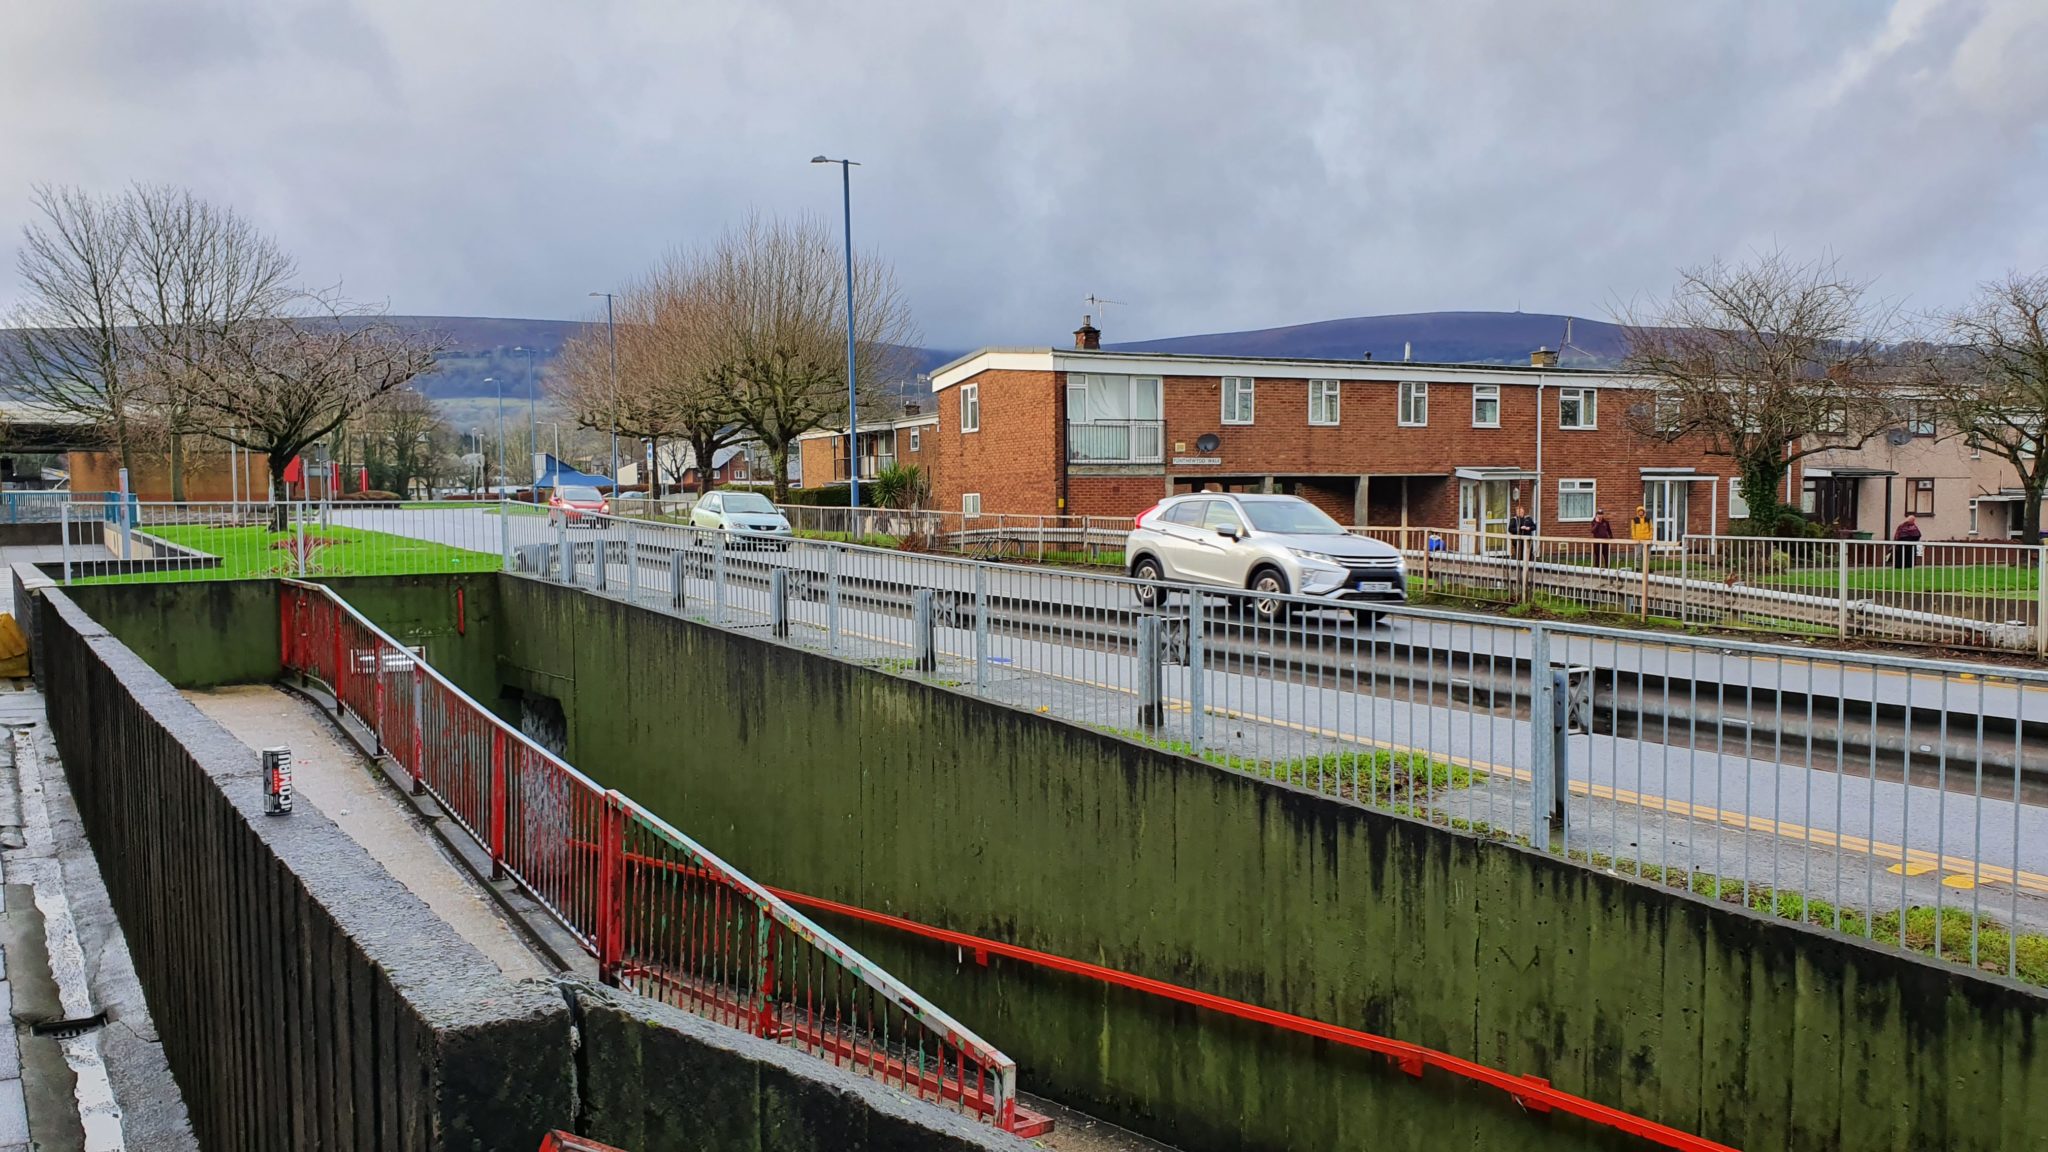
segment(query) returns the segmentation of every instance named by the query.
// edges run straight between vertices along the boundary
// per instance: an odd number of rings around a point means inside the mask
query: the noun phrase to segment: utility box
[[[265,813],[272,816],[289,815],[293,805],[292,763],[290,749],[283,747],[266,748],[261,753],[264,785]]]

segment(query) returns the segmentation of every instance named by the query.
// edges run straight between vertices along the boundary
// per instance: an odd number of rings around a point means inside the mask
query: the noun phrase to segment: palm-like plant
[[[915,509],[928,495],[928,480],[922,468],[915,464],[893,464],[879,470],[866,486],[873,502],[877,506],[905,510]]]

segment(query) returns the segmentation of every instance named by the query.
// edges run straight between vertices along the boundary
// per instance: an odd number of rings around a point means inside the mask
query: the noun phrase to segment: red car
[[[595,487],[569,486],[553,489],[548,501],[548,522],[550,527],[566,524],[571,527],[581,525],[600,526],[609,514],[609,501]]]

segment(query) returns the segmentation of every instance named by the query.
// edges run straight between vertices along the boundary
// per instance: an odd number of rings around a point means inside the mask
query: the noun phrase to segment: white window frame
[[[1397,397],[1397,425],[1404,427],[1426,427],[1428,423],[1428,381],[1410,381],[1399,382]]]
[[[1557,500],[1553,519],[1560,523],[1590,523],[1594,518],[1598,508],[1597,489],[1597,480],[1590,478],[1565,478],[1557,481]],[[1586,514],[1582,516],[1567,515],[1567,494],[1575,495],[1583,493],[1587,496]]]
[[[908,445],[908,452],[915,453],[921,452],[921,429],[913,428],[909,430]]]
[[[982,516],[982,500],[980,492],[962,494],[962,516],[977,517]]]
[[[1308,383],[1308,423],[1312,426],[1338,426],[1341,422],[1341,382],[1333,379],[1311,379]],[[1319,407],[1323,410],[1322,418],[1318,418]]]
[[[1597,429],[1597,389],[1580,387],[1576,388],[1560,388],[1558,394],[1558,427],[1562,429],[1583,430]],[[1568,393],[1578,401],[1580,420],[1575,423],[1565,423],[1564,402]]]
[[[1727,499],[1728,519],[1733,520],[1745,520],[1749,518],[1750,512],[1749,504],[1741,489],[1741,477],[1737,475],[1728,477],[1728,492]],[[1813,509],[1803,509],[1810,514]],[[1804,504],[1804,490],[1801,497]]]
[[[1501,389],[1499,384],[1474,384],[1472,388],[1472,427],[1477,428],[1500,428]],[[1480,413],[1480,405],[1483,401],[1490,401],[1493,406],[1493,415],[1491,420],[1482,419]]]
[[[1221,380],[1221,423],[1228,425],[1248,425],[1255,422],[1255,378],[1246,376],[1223,376]]]
[[[1968,502],[1968,535],[1973,537],[1979,535],[1979,504],[1977,500],[1973,499]]]
[[[962,433],[971,433],[978,432],[980,425],[980,411],[978,383],[961,384],[960,409],[960,429]]]

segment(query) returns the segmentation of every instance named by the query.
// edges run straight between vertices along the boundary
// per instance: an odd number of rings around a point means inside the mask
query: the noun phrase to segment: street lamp
[[[495,485],[499,486],[503,484],[505,476],[504,470],[505,464],[503,422],[502,385],[493,377],[487,377],[484,382],[493,383],[496,396],[497,418],[497,463]]]
[[[610,392],[612,405],[611,452],[611,476],[614,496],[618,494],[619,478],[618,451],[617,390],[617,357],[614,321],[614,294],[605,292],[590,292],[589,297],[601,297],[607,300],[607,325],[610,348]]]
[[[534,348],[514,347],[513,351],[522,353],[526,356],[527,364],[526,383],[529,395],[529,440],[531,453],[538,453],[537,422],[537,395],[534,378]]]
[[[859,164],[848,159],[834,159],[819,155],[812,158],[812,164],[838,164],[842,169],[842,193],[845,254],[847,364],[849,416],[848,420],[850,507],[857,509],[860,505],[855,368],[854,288],[851,254],[850,221],[850,167]],[[779,485],[783,482],[778,478],[775,482]]]

